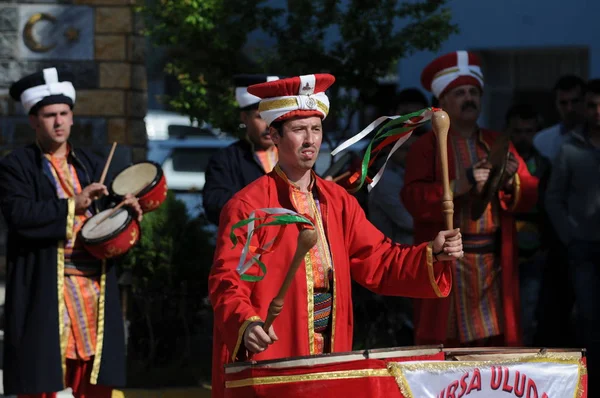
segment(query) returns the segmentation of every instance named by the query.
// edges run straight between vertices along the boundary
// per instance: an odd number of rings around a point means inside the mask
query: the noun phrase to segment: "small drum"
[[[111,190],[114,195],[121,198],[128,194],[132,194],[137,197],[143,212],[149,212],[155,210],[163,203],[166,198],[168,189],[165,176],[161,167],[156,163],[149,161],[143,161],[126,168],[116,175],[111,185]]]
[[[107,209],[95,215],[86,221],[81,230],[81,236],[83,245],[88,252],[98,259],[108,259],[119,256],[124,254],[136,244],[140,238],[140,229],[138,221],[133,217],[129,210],[122,208],[106,219],[107,214],[113,211],[113,209]]]
[[[388,368],[389,362],[426,361],[443,361],[444,355],[440,346],[413,347],[371,350],[259,361],[225,364],[225,398],[277,397],[296,398],[316,397],[321,398],[335,398],[347,396],[354,398],[394,397],[403,398],[395,377]]]

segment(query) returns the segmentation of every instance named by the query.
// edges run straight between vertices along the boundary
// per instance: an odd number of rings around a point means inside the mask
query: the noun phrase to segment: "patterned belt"
[[[64,275],[86,276],[90,277],[92,276],[96,276],[101,274],[101,262],[81,263],[76,264],[71,262],[65,262],[64,271]]]
[[[462,234],[463,247],[464,253],[483,254],[490,254],[499,253],[500,245],[499,234]]]
[[[314,295],[314,332],[321,333],[328,328],[332,310],[332,293],[318,293]]]

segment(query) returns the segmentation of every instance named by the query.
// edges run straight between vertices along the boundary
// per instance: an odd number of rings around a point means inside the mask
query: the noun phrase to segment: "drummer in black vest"
[[[35,132],[36,142],[13,151],[0,161],[0,208],[8,226],[4,353],[4,394],[54,398],[55,393],[70,387],[75,397],[111,397],[112,387],[125,385],[125,353],[124,330],[115,271],[111,264],[94,258],[83,249],[78,233],[86,220],[108,205],[107,187],[99,182],[105,162],[90,152],[75,148],[69,143],[76,93],[69,74],[55,68],[49,68],[19,80],[10,87],[10,96],[22,105]],[[128,194],[125,202],[140,221],[142,213],[136,198]]]
[[[278,153],[269,134],[267,123],[261,118],[257,108],[261,99],[247,92],[247,87],[251,85],[280,79],[276,76],[258,75],[235,75],[234,80],[236,101],[239,107],[241,124],[245,125],[245,136],[241,139],[213,155],[207,166],[205,174],[205,184],[203,190],[203,205],[208,220],[218,225],[221,210],[229,199],[236,193],[250,183],[262,176],[270,172],[278,161]]]

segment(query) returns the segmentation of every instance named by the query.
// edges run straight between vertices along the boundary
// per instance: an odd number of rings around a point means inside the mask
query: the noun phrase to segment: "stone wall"
[[[10,84],[25,75],[50,66],[56,66],[71,70],[76,76],[74,83],[77,93],[72,141],[76,146],[92,148],[102,154],[107,154],[111,144],[115,141],[119,143],[118,151],[115,155],[111,169],[121,168],[132,162],[144,159],[146,155],[146,132],[143,119],[146,113],[147,93],[145,58],[145,38],[141,35],[142,21],[134,12],[134,0],[23,0],[19,1],[0,2],[0,150],[5,153],[13,148],[32,141],[33,133],[29,127],[21,105],[9,98],[8,91]]]

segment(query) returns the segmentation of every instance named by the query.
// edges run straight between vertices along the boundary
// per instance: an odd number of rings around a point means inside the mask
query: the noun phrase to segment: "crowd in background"
[[[600,128],[600,80],[586,82],[577,76],[567,75],[559,78],[552,91],[560,120],[558,124],[542,129],[544,123],[534,104],[517,102],[506,112],[504,133],[509,135],[512,143],[525,163],[530,173],[539,179],[538,198],[537,205],[529,212],[516,215],[519,280],[514,281],[520,288],[522,341],[525,346],[548,347],[588,347],[598,341],[593,332],[597,327],[598,306],[600,302],[595,285],[598,280],[599,245],[600,205],[600,147],[596,131]],[[406,153],[422,131],[417,131],[393,156],[380,183],[369,194],[365,208],[370,220],[388,236],[398,243],[413,244],[413,222],[410,214],[403,204],[400,193],[404,183]],[[411,300],[402,298],[370,297],[379,304],[392,305],[406,321],[398,332],[398,345],[409,345],[413,343],[413,335],[405,330],[411,328]],[[397,114],[405,114],[429,106],[427,99],[418,89],[411,88],[399,92],[397,99]]]

